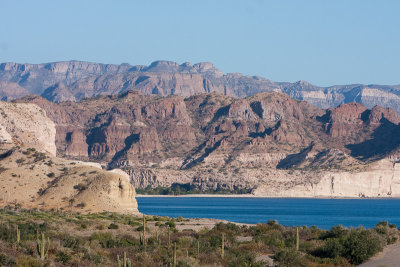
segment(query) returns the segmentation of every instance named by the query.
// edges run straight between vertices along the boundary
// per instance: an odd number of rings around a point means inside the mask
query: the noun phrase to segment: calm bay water
[[[276,220],[281,224],[287,226],[292,226],[303,225],[310,226],[314,225],[323,229],[329,229],[335,225],[342,225],[348,227],[356,227],[361,225],[367,228],[373,227],[380,221],[388,221],[400,227],[400,199],[306,199],[264,198],[227,198],[187,197],[137,197],[139,211],[148,214],[173,217],[181,216],[185,218],[213,218],[226,220],[243,223],[264,223],[270,220]]]

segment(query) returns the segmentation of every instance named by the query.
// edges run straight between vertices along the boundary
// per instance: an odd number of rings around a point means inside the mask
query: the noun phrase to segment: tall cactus
[[[40,256],[40,259],[43,260],[48,257],[48,252],[50,244],[50,240],[51,239],[47,238],[47,242],[46,242],[44,233],[42,233],[41,236],[41,242],[38,238],[37,241],[37,251]]]
[[[197,258],[199,258],[200,250],[200,243],[201,242],[197,241]]]
[[[18,227],[18,225],[16,225],[16,240],[18,245],[20,241],[20,231]]]
[[[176,242],[174,242],[174,247],[173,262],[173,267],[176,267],[177,258],[176,249]]]
[[[225,235],[226,234],[222,233],[222,237],[221,252],[221,257],[224,258],[224,247],[225,239]]]
[[[121,256],[117,255],[117,267],[122,267],[121,264],[120,257]]]
[[[159,233],[157,229],[156,234],[156,241],[158,245],[159,243]]]
[[[170,248],[171,242],[171,236],[170,229],[168,226],[168,248]]]
[[[144,213],[143,215],[143,246],[146,247],[146,242],[147,244],[146,239],[146,219]]]
[[[120,257],[121,256],[117,255],[117,266],[120,267],[130,267],[132,266],[131,262],[129,258],[127,258],[127,256],[126,252],[124,252],[123,257],[123,262],[121,262]]]
[[[299,248],[299,230],[297,226],[296,228],[296,249],[298,252]]]

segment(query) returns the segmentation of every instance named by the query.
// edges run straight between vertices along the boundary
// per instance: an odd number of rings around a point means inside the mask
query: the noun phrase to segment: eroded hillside
[[[130,91],[120,95],[102,96],[77,102],[65,102],[57,104],[36,96],[24,98],[18,101],[35,103],[45,109],[49,117],[55,122],[57,131],[56,143],[59,155],[68,158],[100,162],[110,168],[121,167],[130,175],[132,184],[139,188],[163,186],[178,184],[200,190],[228,190],[232,192],[252,192],[260,195],[277,196],[390,196],[400,193],[397,189],[397,169],[400,123],[400,117],[393,109],[377,107],[369,109],[357,103],[344,104],[338,107],[325,110],[316,108],[304,101],[294,100],[282,93],[262,93],[243,99],[237,99],[215,93],[203,94],[189,97],[145,95],[136,91]],[[363,177],[370,177],[371,181],[363,189]]]

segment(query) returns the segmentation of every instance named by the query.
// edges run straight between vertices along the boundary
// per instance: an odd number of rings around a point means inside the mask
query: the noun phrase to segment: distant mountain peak
[[[138,90],[144,94],[171,95],[180,95],[185,97],[203,93],[216,92],[227,96],[243,98],[262,92],[280,92],[287,93],[292,98],[304,100],[315,106],[322,108],[335,107],[343,103],[359,102],[369,108],[378,105],[385,107],[391,107],[400,113],[400,85],[366,85],[358,84],[323,87],[316,86],[304,80],[300,80],[293,83],[287,82],[275,82],[262,77],[231,73],[224,74],[210,62],[202,62],[193,64],[189,62],[179,63],[166,60],[153,61],[150,65],[108,64],[73,60],[69,61],[36,64],[0,63],[0,82],[9,83],[0,89],[0,95],[1,99],[11,100],[26,94],[36,94],[41,95],[52,101],[80,100],[92,96],[108,94],[116,94],[131,90]],[[56,85],[60,83],[65,86]],[[18,93],[15,92],[18,87]]]

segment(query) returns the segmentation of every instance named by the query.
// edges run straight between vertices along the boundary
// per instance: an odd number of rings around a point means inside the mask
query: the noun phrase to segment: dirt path
[[[398,242],[398,243],[387,246],[383,251],[372,258],[366,262],[358,266],[361,267],[396,267],[400,266],[400,242]]]

